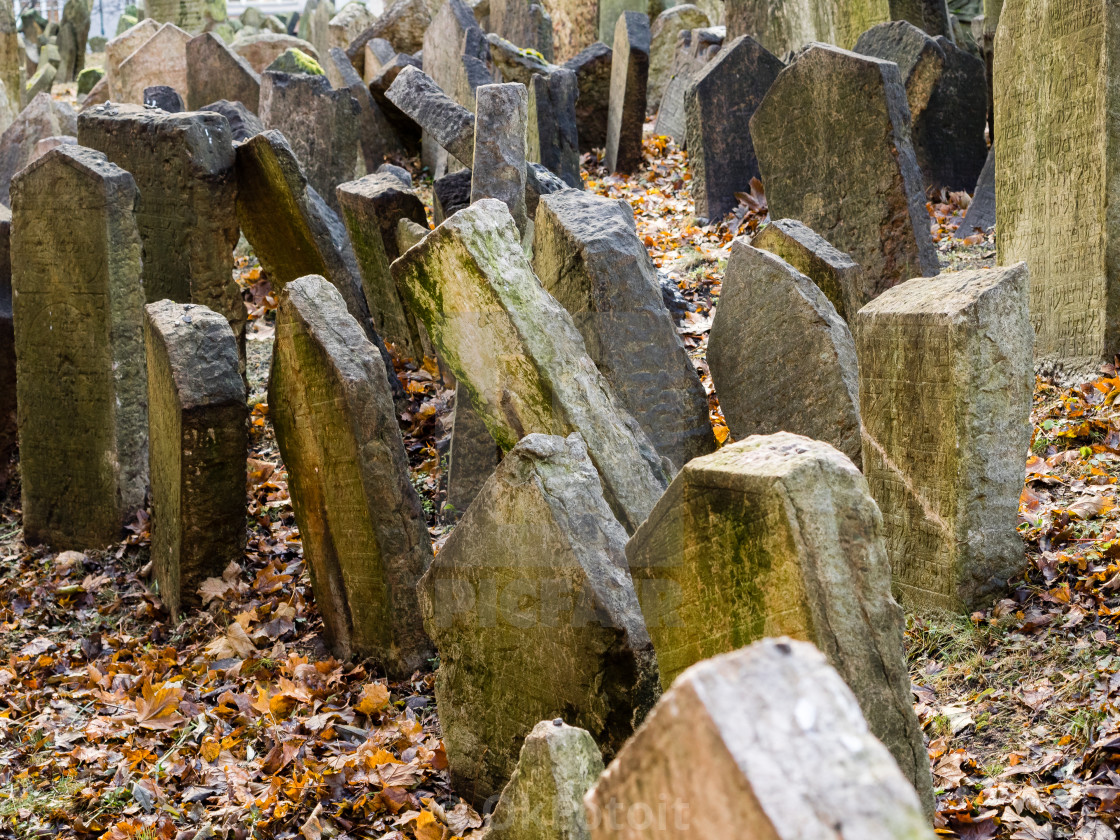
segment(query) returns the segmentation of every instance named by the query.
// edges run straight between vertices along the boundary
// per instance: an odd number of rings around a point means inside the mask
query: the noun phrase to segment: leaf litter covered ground
[[[324,646],[278,451],[269,425],[265,391],[275,298],[252,257],[241,257],[237,272],[253,322],[249,347],[253,433],[247,499],[248,545],[244,558],[201,586],[204,608],[173,626],[154,592],[148,559],[147,513],[139,512],[120,545],[109,551],[53,554],[22,546],[17,496],[0,510],[0,836],[26,838],[48,835],[151,840],[269,837],[446,840],[470,835],[481,820],[449,787],[429,671],[392,685],[361,664],[334,661]],[[909,616],[907,636],[917,708],[927,734],[939,797],[937,832],[944,837],[1114,840],[1120,801],[1120,654],[1116,645],[1120,598],[1120,512],[1115,488],[1120,472],[1120,375],[1110,369],[1094,382],[1072,390],[1038,382],[1033,418],[1035,429],[1019,518],[1030,566],[999,603],[969,618],[935,615]],[[668,303],[709,393],[712,384],[703,360],[712,309],[734,235],[753,231],[766,216],[765,196],[758,185],[727,220],[701,227],[693,219],[685,155],[663,138],[647,139],[644,170],[628,178],[607,175],[594,157],[584,157],[588,189],[628,201],[662,277]],[[397,363],[412,405],[399,418],[414,475],[437,549],[450,528],[440,518],[453,393],[443,388],[436,365]],[[950,238],[968,197],[955,194],[930,203],[931,226],[945,269],[990,266],[995,255],[991,237]],[[730,439],[713,393],[710,412],[721,444]]]

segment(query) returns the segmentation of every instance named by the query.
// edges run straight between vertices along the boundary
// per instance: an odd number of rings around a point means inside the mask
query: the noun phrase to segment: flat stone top
[[[929,51],[939,54],[944,61],[944,51],[935,39],[908,21],[904,20],[897,20],[876,25],[862,34],[853,47],[854,52],[895,62],[899,65],[900,73],[904,80],[908,79],[923,53]]]
[[[859,472],[847,457],[827,443],[788,432],[779,432],[771,435],[752,435],[744,440],[724,447],[716,452],[692,460],[681,470],[694,484],[730,490],[745,489],[745,480],[749,478],[780,478],[791,474],[807,466],[827,461],[842,469]]]
[[[615,39],[617,44],[620,29],[626,32],[626,42],[631,50],[649,53],[651,46],[651,30],[648,15],[640,12],[624,11],[616,24]]]
[[[800,67],[807,67],[824,60],[832,64],[844,60],[853,65],[874,66],[881,71],[889,67],[898,68],[894,62],[875,57],[861,54],[829,44],[820,42],[811,42],[800,56],[787,67],[787,71]]]
[[[225,317],[202,305],[176,303],[168,299],[146,305],[147,323],[161,336],[182,409],[229,403],[244,403],[246,395],[244,382],[239,373],[237,343],[231,327]]]
[[[835,270],[859,268],[858,264],[846,253],[839,250],[811,228],[798,220],[790,219],[781,219],[772,222],[754,235],[751,243],[754,247],[764,250],[769,250],[766,244],[769,238],[784,235],[785,238],[798,244],[813,256],[820,259]]]
[[[1027,266],[1024,261],[1012,266],[941,274],[933,278],[915,278],[887,290],[860,310],[857,316],[861,319],[884,315],[952,316],[960,314],[976,303],[984,294],[995,288],[1011,277],[1027,274]]]
[[[376,172],[355,180],[338,185],[337,189],[340,194],[345,193],[369,199],[388,194],[403,193],[415,195],[414,190],[396,175],[390,172]]]
[[[571,235],[582,243],[589,244],[599,240],[616,243],[613,233],[620,225],[636,235],[636,224],[628,204],[622,199],[611,199],[586,191],[566,187],[561,190],[541,196],[540,200]]]
[[[136,122],[157,131],[170,131],[193,128],[199,126],[210,132],[229,134],[230,130],[227,119],[219,113],[204,111],[188,111],[171,113],[137,104],[106,102],[85,111],[79,115],[79,122]]]
[[[17,183],[31,177],[40,169],[46,166],[53,166],[57,163],[63,163],[94,178],[107,182],[127,183],[130,188],[134,188],[133,177],[129,172],[109,161],[103,153],[86,147],[72,144],[66,144],[55,147],[26,167],[13,178],[13,182]]]

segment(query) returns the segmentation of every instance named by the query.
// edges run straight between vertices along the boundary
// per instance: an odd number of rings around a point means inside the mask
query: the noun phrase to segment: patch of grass
[[[991,628],[973,623],[968,617],[944,612],[929,612],[922,614],[907,614],[906,642],[908,658],[912,664],[928,660],[936,660],[948,665],[960,664],[978,659],[990,641]]]
[[[68,776],[61,776],[47,780],[38,787],[25,780],[19,780],[0,787],[0,817],[19,838],[32,837],[40,833],[34,822],[45,820],[58,811],[69,812],[74,810],[74,797],[84,786],[84,781]],[[28,812],[39,820],[32,820],[27,818]]]

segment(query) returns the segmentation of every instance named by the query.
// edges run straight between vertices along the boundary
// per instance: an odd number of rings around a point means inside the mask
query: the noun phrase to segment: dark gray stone
[[[654,130],[655,134],[671,137],[679,146],[686,147],[686,129],[685,95],[694,78],[722,49],[725,33],[725,27],[709,27],[680,33],[672,72],[662,96]]]
[[[337,90],[347,90],[359,106],[359,141],[366,172],[373,172],[389,157],[401,157],[405,152],[391,126],[372,97],[369,89],[349,60],[345,51],[338,47],[331,47],[326,58],[328,78]]]
[[[963,238],[978,233],[988,233],[996,224],[995,156],[994,147],[989,150],[988,157],[974,191],[971,203],[962,222],[953,235],[957,238]]]
[[[261,78],[247,61],[227,46],[223,40],[212,32],[206,32],[190,40],[186,45],[187,65],[187,103],[191,110],[199,110],[207,103],[222,100],[240,102],[254,114],[259,110]]]
[[[453,414],[448,471],[446,516],[456,520],[465,513],[487,480],[501,461],[502,453],[478,413],[471,404],[468,389],[457,389]]]
[[[474,134],[474,115],[466,108],[458,104],[426,73],[413,67],[404,67],[386,92],[386,97],[411,118],[437,143],[453,156],[469,168],[473,158]]]
[[[471,191],[471,202],[491,198],[501,200],[509,209],[520,234],[524,235],[528,221],[525,198],[526,192],[526,137],[528,113],[528,95],[524,85],[517,83],[482,85],[477,92]]]
[[[529,161],[540,163],[571,187],[581,189],[579,140],[576,112],[578,86],[575,72],[565,68],[558,68],[548,75],[534,75],[530,81],[529,88],[527,145]]]
[[[388,163],[384,163],[377,168],[375,174],[381,174],[390,175],[402,182],[410,189],[413,187],[413,180],[410,172],[402,167]]]
[[[220,100],[204,106],[198,110],[218,113],[225,117],[230,125],[233,140],[235,143],[243,141],[262,132],[264,128],[257,116],[249,110],[243,103]]]
[[[370,93],[390,124],[394,129],[398,138],[410,155],[419,154],[421,146],[421,128],[414,120],[403,112],[387,98],[386,93],[401,71],[406,67],[421,68],[421,61],[410,55],[398,54],[382,68],[369,84]]]
[[[893,21],[906,21],[934,37],[942,36],[953,39],[953,31],[950,14],[945,0],[890,0],[890,15]]]
[[[612,51],[609,46],[601,42],[596,42],[582,51],[563,65],[577,74],[578,96],[576,104],[576,120],[578,128],[580,152],[587,153],[596,148],[604,148],[606,144],[608,115],[609,109]]]
[[[610,96],[604,164],[609,172],[633,172],[640,166],[642,159],[642,131],[645,118],[650,46],[650,29],[648,16],[638,12],[625,11],[621,14],[615,27],[610,88]]]
[[[182,98],[175,89],[164,85],[146,87],[143,94],[143,104],[147,107],[157,108],[167,113],[173,114],[182,113],[185,109]]]
[[[568,185],[557,176],[538,163],[530,163],[527,168],[526,207],[529,217],[534,219],[541,196],[569,189]]]
[[[435,180],[433,184],[433,214],[436,225],[440,224],[454,213],[470,205],[471,185],[472,178],[470,170],[464,169],[443,176]]]

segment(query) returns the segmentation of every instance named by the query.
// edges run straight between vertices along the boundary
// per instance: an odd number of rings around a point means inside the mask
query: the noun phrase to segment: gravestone
[[[423,48],[424,33],[431,23],[431,15],[426,0],[395,0],[377,19],[373,24],[357,36],[347,48],[348,56],[356,68],[366,77],[371,70],[364,65],[364,51],[367,44],[378,39],[382,39],[390,44],[394,52],[410,54],[418,52]]]
[[[364,2],[347,2],[334,17],[328,22],[328,38],[327,45],[328,51],[333,48],[347,49],[353,40],[366,30],[376,21],[376,17],[367,7]]]
[[[565,724],[561,718],[539,722],[524,740],[516,768],[493,810],[487,836],[491,840],[519,840],[535,836],[541,840],[586,840],[589,836],[583,798],[604,770],[601,751],[588,731]]]
[[[712,452],[715,446],[705,391],[663,302],[657,271],[636,232],[632,211],[627,203],[576,190],[566,190],[542,197],[536,216],[532,265],[544,288],[570,313],[585,342],[589,354],[617,396],[641,426],[659,453],[678,470],[691,459]]]
[[[781,57],[797,52],[813,42],[832,44],[844,49],[851,49],[861,34],[872,26],[892,20],[891,6],[896,0],[789,0],[777,5],[768,0],[727,0],[726,7],[727,36],[729,40],[746,34],[755,38],[769,51]]]
[[[523,50],[539,54],[545,62],[551,62],[553,55],[553,29],[551,17],[543,5],[523,0],[490,0],[489,29],[491,39],[496,37]],[[504,77],[502,81],[521,81],[527,83],[524,79]]]
[[[680,32],[672,73],[662,95],[654,129],[655,135],[669,136],[683,148],[687,144],[686,127],[685,96],[695,76],[704,66],[718,55],[725,40],[725,27],[709,27]]]
[[[79,97],[86,96],[91,93],[95,86],[105,78],[104,71],[100,68],[89,67],[82,70],[77,79],[77,93]]]
[[[362,79],[368,85],[397,54],[396,50],[389,41],[379,37],[373,37],[365,44],[363,59]],[[355,69],[359,66],[355,63]]]
[[[633,739],[623,748],[585,799],[592,840],[642,840],[672,837],[706,838],[744,836],[744,826],[755,836],[784,840],[827,837],[842,840],[934,840],[934,833],[915,792],[881,743],[869,731],[856,700],[844,681],[812,645],[786,639],[768,639],[692,666],[663,696]],[[715,801],[720,807],[697,806]]]
[[[931,813],[933,800],[929,762],[910,697],[910,683],[903,646],[904,614],[891,595],[891,572],[881,518],[862,475],[850,460],[826,443],[786,432],[753,436],[687,464],[627,546],[627,560],[659,662],[662,686],[667,689],[688,666],[714,655],[726,653],[764,637],[788,636],[812,642],[823,651],[855,694],[874,734],[887,746]]]
[[[365,172],[373,172],[389,157],[400,157],[405,155],[405,150],[398,141],[393,129],[374,100],[369,89],[350,62],[345,51],[337,47],[332,47],[328,54],[326,65],[328,78],[335,89],[348,91],[359,107],[359,145]]]
[[[950,14],[945,0],[889,0],[891,19],[895,21],[905,21],[934,37],[943,36],[950,40],[954,37]]]
[[[220,577],[227,565],[241,561],[246,541],[245,506],[248,415],[246,387],[239,371],[238,343],[225,317],[203,306],[163,300],[146,306],[145,338],[148,379],[149,454],[152,511],[151,552],[160,598],[176,622],[184,609],[202,606],[197,587],[208,577]]]
[[[857,314],[855,332],[860,363],[860,400],[863,411],[864,467],[871,490],[883,514],[898,596],[906,605],[969,612],[997,597],[1025,565],[1023,545],[1014,529],[1023,482],[1023,459],[1031,440],[1030,412],[1033,386],[1032,339],[1028,317],[1028,270],[1023,263],[1007,268],[945,274],[933,280],[915,279],[879,296]]]
[[[57,549],[85,550],[118,542],[123,524],[144,506],[148,476],[146,382],[143,346],[143,288],[141,284],[141,242],[133,212],[138,194],[131,175],[91,149],[68,145],[58,147],[20,172],[12,181],[11,265],[16,347],[18,416],[24,539],[30,545],[46,543]]]
[[[492,33],[487,35],[487,41],[489,45],[489,59],[493,69],[493,77],[495,82],[519,82],[528,86],[532,75],[548,75],[557,68],[537,52],[536,48],[530,49],[523,48],[516,43]]]
[[[110,83],[114,100],[137,104],[142,103],[144,88],[154,85],[168,85],[184,95],[188,92],[186,46],[191,39],[190,34],[171,23],[165,23],[157,32],[123,60]]]
[[[525,200],[527,174],[526,141],[528,110],[528,95],[524,85],[517,83],[483,85],[477,89],[471,192],[471,203],[484,199],[496,199],[503,202],[510,211],[520,235],[524,235],[528,221]]]
[[[453,214],[470,205],[471,186],[472,178],[470,169],[464,169],[443,176],[433,181],[433,219],[437,227]]]
[[[424,205],[417,193],[412,188],[411,181],[405,181],[402,176],[409,177],[407,171],[391,172],[389,166],[384,166],[377,172],[339,187],[339,200],[345,211],[348,205],[356,208],[360,203],[364,216],[362,224],[366,230],[379,230],[386,257],[390,263],[400,256],[401,251],[396,244],[396,232],[399,220],[407,218],[422,226],[426,234],[428,226]]]
[[[24,107],[40,94],[50,94],[57,75],[57,69],[51,64],[43,62],[29,79],[22,89],[21,103]]]
[[[219,113],[229,121],[233,143],[238,143],[264,131],[263,126],[258,118],[246,108],[243,103],[220,100],[204,106],[198,110]]]
[[[606,143],[611,81],[612,49],[602,42],[595,42],[568,61],[563,67],[576,73],[578,92],[576,103],[576,120],[579,138],[579,150],[584,154],[596,148],[604,148]]]
[[[424,239],[430,231],[428,227],[405,217],[398,220],[396,231],[396,246],[399,252],[403,253]]]
[[[709,17],[695,5],[685,3],[665,9],[654,19],[651,29],[650,63],[647,87],[647,113],[652,114],[658,110],[663,92],[672,75],[680,33],[710,26]]]
[[[10,206],[9,188],[12,178],[30,162],[37,144],[42,139],[63,134],[63,130],[59,117],[59,110],[49,94],[41,93],[34,98],[0,136],[0,204]]]
[[[564,68],[556,68],[550,75],[533,75],[529,85],[527,150],[529,161],[540,163],[563,180],[570,187],[582,189],[576,103],[579,92],[575,72]]]
[[[148,108],[155,108],[170,113],[182,113],[185,109],[183,100],[177,91],[170,87],[163,85],[158,85],[145,88],[142,104]]]
[[[0,4],[0,55],[0,79],[10,99],[17,100],[22,86],[20,69],[22,52],[13,4]],[[18,107],[18,101],[13,103]]]
[[[1035,333],[1036,364],[1044,370],[1072,378],[1088,378],[1120,351],[1120,263],[1112,247],[1118,238],[1111,192],[1100,187],[1111,182],[1118,161],[1111,117],[1120,105],[1120,89],[1105,58],[1119,44],[1120,8],[1095,0],[1041,0],[1032,4],[1006,3],[1001,12],[994,59],[995,122],[997,129],[996,189],[997,201],[996,243],[998,264],[1007,266],[1023,260],[1031,267],[1030,310]],[[1054,201],[1037,202],[1038,195],[1055,196]]]
[[[139,192],[136,217],[143,245],[144,294],[148,302],[170,299],[177,302],[201,304],[227,317],[243,352],[246,311],[233,274],[233,250],[239,238],[236,202],[237,189],[231,131],[225,118],[210,112],[169,114],[139,106],[103,105],[83,113],[79,118],[78,143],[103,152],[113,162],[132,173]]]
[[[52,149],[62,145],[77,145],[77,141],[76,137],[68,136],[52,136],[38,141],[35,147],[31,160],[36,160],[44,155]]]
[[[190,33],[195,34],[202,31],[206,23],[208,0],[145,0],[144,5],[147,17],[161,24],[170,23]],[[221,18],[225,17],[224,2],[221,2],[222,11]]]
[[[527,213],[530,219],[535,218],[537,207],[542,196],[569,189],[567,185],[558,177],[546,169],[540,163],[529,163],[527,167],[526,202]]]
[[[825,45],[815,44],[779,75],[751,120],[751,133],[772,217],[799,219],[858,262],[864,270],[868,290],[873,296],[906,279],[938,274],[937,255],[931,239],[921,177],[911,145],[906,95],[896,65]],[[844,201],[824,199],[843,195]]]
[[[410,480],[408,462],[387,380],[389,373],[335,287],[321,276],[307,276],[289,283],[281,294],[269,386],[270,413],[289,478],[293,506],[312,576],[313,588],[331,647],[339,658],[370,658],[393,679],[407,679],[414,670],[425,666],[434,652],[421,624],[416,585],[431,561],[430,541],[420,500]]]
[[[691,187],[696,216],[715,220],[724,216],[739,204],[735,192],[750,192],[751,180],[760,174],[750,133],[750,120],[784,65],[750,36],[741,36],[725,46],[713,60],[697,72],[685,93],[686,136],[691,175]]]
[[[791,219],[778,219],[763,227],[750,242],[753,247],[775,254],[807,277],[822,291],[845,321],[850,322],[858,311],[870,298],[870,293],[864,289],[862,268],[846,254],[833,247],[829,242],[799,221]]]
[[[325,56],[330,46],[329,37],[329,25],[336,12],[336,8],[331,0],[308,0],[305,6],[299,22],[299,36],[311,42],[320,56]]]
[[[262,77],[259,115],[265,128],[278,130],[283,133],[310,183],[334,211],[339,211],[334,188],[354,177],[357,161],[361,127],[359,106],[348,90],[334,90],[325,76],[281,73],[266,71]]]
[[[192,110],[198,110],[208,103],[223,100],[241,103],[253,113],[258,113],[261,80],[259,75],[247,61],[227,46],[219,37],[212,33],[204,33],[189,41],[186,48],[187,64],[187,105]]]
[[[452,420],[452,431],[450,444],[447,489],[448,514],[453,518],[458,518],[466,511],[501,460],[502,454],[481,417],[471,404],[468,388],[457,389]]]
[[[386,97],[405,114],[423,128],[428,137],[469,168],[473,159],[474,133],[475,118],[471,111],[456,102],[425,72],[412,66],[405,66],[398,74],[386,92]]]
[[[111,97],[120,100],[121,96],[118,77],[120,64],[159,31],[159,24],[150,19],[144,19],[107,42],[105,50],[106,56],[105,62],[106,74],[109,81]]]
[[[11,213],[6,206],[0,205],[0,499],[4,499],[12,472],[11,461],[18,445],[16,391],[16,363],[13,321],[10,247]]]
[[[294,48],[289,48],[279,55],[265,70],[281,74],[324,76],[326,75],[319,61],[301,50]]]
[[[97,82],[87,96],[82,99],[81,110],[84,111],[103,103],[109,101],[109,81],[107,75]]]
[[[461,387],[465,387],[495,440],[506,451],[525,435],[534,432],[560,434],[581,433],[603,482],[605,494],[623,525],[630,531],[643,521],[667,483],[659,457],[636,421],[621,404],[594,365],[570,315],[542,287],[521,250],[512,217],[503,202],[485,198],[456,213],[392,265],[393,276],[415,316],[422,321],[433,344]]]
[[[76,80],[80,72],[84,69],[88,35],[90,27],[90,0],[67,0],[64,6],[59,26],[58,43],[60,57],[59,80],[65,82]]]
[[[954,234],[954,238],[964,238],[977,233],[987,233],[996,225],[996,208],[995,157],[993,148],[988,151],[987,159],[976,186],[970,203],[963,220]]]
[[[262,32],[254,35],[236,39],[231,45],[231,49],[247,61],[254,71],[259,74],[264,72],[272,63],[289,49],[296,49],[318,62],[321,55],[310,42],[297,37],[269,32]]]
[[[614,35],[607,130],[604,163],[609,172],[633,172],[639,167],[642,157],[642,131],[646,110],[646,92],[648,79],[650,36],[648,17],[640,13],[627,11],[619,16]]]
[[[711,330],[707,359],[727,424],[734,438],[787,431],[829,443],[860,466],[861,452],[858,366],[852,333],[823,292],[807,277],[779,257],[751,246],[744,237],[733,241]]]
[[[591,460],[581,438],[531,434],[512,448],[449,537],[419,585],[425,624],[441,656],[435,691],[451,780],[455,790],[477,807],[496,798],[516,768],[521,742],[541,719],[561,717],[588,731],[606,755],[611,757],[632,733],[656,698],[657,668],[625,564],[625,533],[606,504]]]
[[[487,42],[470,9],[462,0],[444,0],[424,35],[422,54],[422,68],[440,89],[463,106],[471,107],[466,96],[461,94],[460,87],[470,87],[469,80],[461,79],[467,71],[463,60],[464,56],[477,60],[485,59],[488,49]],[[429,136],[425,128],[422,160],[437,178],[446,171],[446,161],[439,149],[440,145],[454,156],[453,151]],[[469,166],[469,161],[458,158],[462,163]]]
[[[934,39],[906,20],[878,25],[865,32],[856,43],[854,51],[897,63],[906,89],[911,118],[911,132],[914,151],[926,184],[936,189],[973,190],[988,154],[984,134],[986,119],[984,63],[943,37]]]

